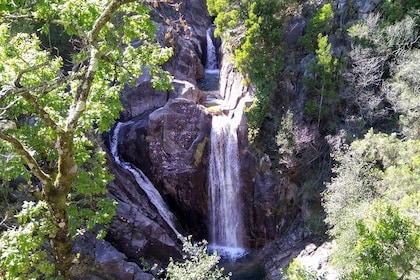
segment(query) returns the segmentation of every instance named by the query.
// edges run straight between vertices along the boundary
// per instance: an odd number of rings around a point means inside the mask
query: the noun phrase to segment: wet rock
[[[206,233],[207,199],[207,161],[208,146],[211,118],[203,107],[190,100],[182,98],[175,98],[162,108],[155,111],[150,115],[148,139],[149,143],[149,155],[153,167],[155,180],[160,187],[161,192],[186,226],[194,232],[199,232],[202,237]]]
[[[115,199],[117,203],[116,214],[110,226],[109,231],[108,239],[119,251],[123,253],[131,260],[139,263],[141,258],[150,259],[154,262],[163,263],[168,262],[170,256],[176,258],[181,256],[181,249],[182,245],[175,235],[175,234],[158,213],[147,197],[134,180],[132,174],[110,161],[109,166],[115,177],[113,181],[109,184],[108,189],[111,198]]]

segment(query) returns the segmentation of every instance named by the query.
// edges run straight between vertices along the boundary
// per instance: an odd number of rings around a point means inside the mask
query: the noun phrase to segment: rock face
[[[211,116],[207,114],[202,106],[198,106],[194,101],[183,98],[176,98],[171,100],[163,107],[153,112],[149,118],[148,140],[149,144],[149,154],[152,165],[155,180],[161,187],[161,192],[183,222],[189,233],[195,233],[202,237],[206,237],[207,195],[207,165],[206,161],[208,150],[208,145],[211,122]]]
[[[88,233],[78,236],[74,250],[78,255],[77,261],[71,271],[71,279],[76,280],[83,280],[87,279],[94,280],[99,280],[103,279],[110,280],[114,279],[129,280],[153,280],[153,275],[143,272],[137,264],[129,261],[126,255],[120,252],[108,242],[104,240],[99,240]],[[91,264],[95,262],[95,266]]]
[[[180,256],[181,243],[170,228],[160,216],[147,197],[135,182],[131,173],[112,163],[111,168],[115,177],[114,181],[109,184],[108,190],[111,196],[118,204],[116,210],[116,215],[112,222],[110,227],[108,240],[131,260],[135,262],[139,262],[141,257],[147,257],[159,262],[167,262],[169,256]]]
[[[207,199],[207,186],[206,163],[208,138],[211,118],[203,107],[197,103],[201,100],[201,92],[195,86],[196,80],[204,76],[206,30],[212,21],[207,13],[205,0],[191,1],[180,1],[180,13],[187,22],[189,32],[173,34],[168,40],[164,38],[165,30],[162,24],[156,23],[161,27],[158,36],[162,43],[174,48],[174,57],[164,66],[176,79],[173,91],[157,91],[153,89],[150,82],[151,76],[146,72],[138,79],[136,87],[125,90],[121,96],[124,109],[120,120],[133,122],[121,130],[119,149],[121,159],[141,169],[154,184],[187,231],[203,238],[206,237]],[[140,264],[140,259],[146,259],[151,263],[166,264],[170,256],[180,258],[182,245],[171,229],[158,213],[145,194],[137,185],[131,173],[120,167],[109,155],[109,167],[115,178],[108,186],[109,195],[118,202],[116,213],[109,230],[107,240],[130,261]],[[171,8],[167,8],[166,13],[174,22],[179,20],[179,15]],[[105,262],[125,270],[127,265],[120,261],[118,265],[113,261]],[[175,226],[181,233],[185,233],[178,222]],[[137,276],[131,279],[148,279]],[[118,252],[109,253],[118,257]],[[136,272],[132,275],[142,275]]]

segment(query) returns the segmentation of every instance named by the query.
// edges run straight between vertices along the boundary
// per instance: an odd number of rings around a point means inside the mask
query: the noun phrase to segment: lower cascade
[[[118,151],[118,139],[120,130],[125,126],[134,123],[132,122],[122,123],[120,122],[116,124],[113,133],[110,140],[111,153],[115,161],[119,166],[128,171],[133,175],[138,185],[146,194],[151,203],[155,206],[159,214],[168,225],[171,228],[178,238],[181,238],[182,236],[177,230],[174,224],[174,217],[163,199],[160,194],[149,179],[145,175],[140,169],[127,162],[121,161]]]
[[[210,249],[214,249],[218,251],[221,256],[231,259],[236,259],[245,255],[246,251],[243,247],[242,224],[242,219],[240,195],[241,180],[239,174],[239,159],[237,133],[237,127],[228,116],[220,115],[222,116],[214,116],[212,122],[211,143],[211,147],[209,171],[210,231]]]

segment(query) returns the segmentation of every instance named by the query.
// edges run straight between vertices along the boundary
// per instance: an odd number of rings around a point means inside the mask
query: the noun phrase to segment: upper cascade
[[[215,30],[211,27],[210,26],[207,30],[206,34],[207,54],[207,58],[205,70],[208,71],[215,70],[219,70],[217,59],[216,48],[213,41],[212,36],[213,30]]]

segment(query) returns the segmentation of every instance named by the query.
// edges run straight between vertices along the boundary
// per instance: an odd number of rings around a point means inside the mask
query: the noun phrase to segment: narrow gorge
[[[321,232],[325,232],[320,197],[324,181],[331,174],[328,138],[322,138],[316,125],[306,122],[304,114],[305,87],[302,78],[313,56],[303,56],[284,70],[272,98],[271,110],[265,118],[265,125],[261,128],[259,142],[250,145],[246,111],[253,101],[257,90],[234,66],[234,56],[229,47],[212,33],[215,28],[206,8],[206,1],[185,1],[183,12],[193,35],[189,38],[177,35],[170,43],[175,52],[173,57],[164,67],[174,76],[173,91],[156,91],[151,87],[149,74],[145,73],[139,78],[137,86],[123,92],[121,98],[125,109],[110,136],[110,148],[113,159],[110,166],[116,178],[109,186],[110,195],[118,202],[116,217],[111,225],[108,241],[127,256],[127,260],[138,263],[139,256],[145,257],[146,263],[166,263],[169,257],[180,258],[183,243],[177,237],[192,235],[194,240],[208,239],[210,250],[215,249],[226,259],[239,259],[250,254],[257,264],[254,269],[262,266],[266,272],[257,274],[268,279],[280,279],[280,270],[303,250],[316,246],[306,254],[313,254],[322,241]],[[297,16],[290,19],[284,34],[286,61],[297,58],[295,49],[309,19]],[[278,134],[288,126],[275,113],[294,111],[293,150],[291,156],[279,153]],[[349,9],[348,3],[336,9]]]

